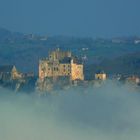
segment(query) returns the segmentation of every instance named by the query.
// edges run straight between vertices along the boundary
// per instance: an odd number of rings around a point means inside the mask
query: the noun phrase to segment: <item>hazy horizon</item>
[[[0,21],[1,19],[0,27],[2,27],[13,31],[25,33],[31,33],[47,35],[55,36],[59,35],[79,37],[95,37],[93,38],[99,37],[108,38],[122,36],[129,36],[140,35],[139,26],[140,28],[139,10],[140,0],[108,0],[104,1],[100,0],[70,0],[72,1],[64,0],[23,0],[12,0],[14,1],[6,0],[1,0],[0,11]]]

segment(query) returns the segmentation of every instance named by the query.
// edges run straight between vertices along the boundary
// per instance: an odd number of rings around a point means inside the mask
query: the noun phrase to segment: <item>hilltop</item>
[[[140,46],[139,37],[125,37],[109,39],[102,39],[84,38],[80,38],[64,36],[47,36],[31,34],[25,34],[16,32],[12,32],[6,29],[0,28],[0,64],[13,64],[17,66],[17,68],[24,72],[33,71],[37,76],[38,70],[38,63],[39,59],[47,57],[49,51],[58,47],[62,49],[63,50],[70,50],[77,56],[82,58],[86,66],[85,71],[89,71],[93,74],[97,69],[102,69],[106,71],[108,72],[106,73],[126,73],[126,74],[130,73],[130,67],[132,73],[134,72],[139,73],[139,62]]]

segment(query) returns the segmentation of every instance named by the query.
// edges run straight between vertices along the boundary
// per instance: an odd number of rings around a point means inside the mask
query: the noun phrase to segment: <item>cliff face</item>
[[[44,79],[43,80],[39,79],[37,80],[36,85],[36,91],[40,93],[39,94],[43,95],[41,94],[45,95],[49,93],[53,93],[55,91],[68,88],[70,87],[72,83],[71,82],[69,77],[64,76],[62,77],[47,77]]]

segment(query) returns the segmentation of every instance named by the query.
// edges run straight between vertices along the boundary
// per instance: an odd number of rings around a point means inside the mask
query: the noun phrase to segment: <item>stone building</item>
[[[140,78],[138,76],[132,75],[134,76],[131,76],[127,78],[126,77],[126,81],[127,83],[138,84],[140,83]]]
[[[13,80],[18,79],[22,77],[22,74],[18,72],[15,66],[13,65],[3,65],[5,66],[0,66],[0,80],[5,81]]]
[[[103,81],[107,79],[107,77],[106,73],[102,72],[104,71],[100,71],[95,74],[95,79],[98,80],[103,80]]]
[[[55,78],[64,76],[69,77],[69,78],[71,81],[78,80],[84,80],[83,68],[83,64],[75,57],[73,57],[70,51],[61,51],[58,49],[54,50],[56,51],[49,52],[49,57],[45,59],[41,59],[39,62],[39,78],[40,80],[44,80],[44,78]]]

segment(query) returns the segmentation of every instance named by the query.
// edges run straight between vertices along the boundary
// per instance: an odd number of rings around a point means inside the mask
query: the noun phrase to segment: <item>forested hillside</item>
[[[48,37],[50,36],[28,35],[20,33],[11,32],[5,29],[0,29],[0,63],[1,65],[6,64],[15,64],[20,71],[27,72],[32,71],[36,73],[37,75],[38,67],[38,63],[39,59],[46,57],[47,57],[49,51],[58,47],[63,50],[70,50],[72,51],[74,55],[81,57],[86,66],[85,71],[89,71],[93,74],[96,70],[101,69],[107,72],[108,73],[123,73],[127,74],[131,72],[138,73],[140,73],[139,70],[140,66],[140,44],[138,43],[134,43],[135,38],[126,38],[120,40],[122,41],[118,42],[114,42],[113,39],[102,39],[82,38],[68,37],[60,36],[56,36]]]

